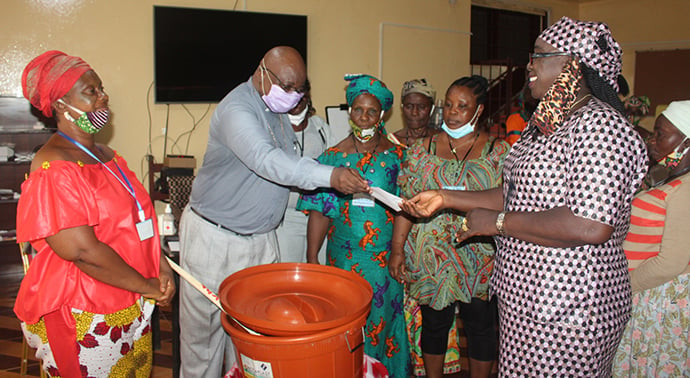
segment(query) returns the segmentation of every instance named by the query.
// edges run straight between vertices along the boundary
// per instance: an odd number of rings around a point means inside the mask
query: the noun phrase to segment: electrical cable
[[[210,111],[211,104],[208,104],[207,108],[197,121],[194,116],[184,104],[182,104],[183,109],[185,110],[192,119],[193,125],[191,129],[187,131],[180,134],[174,141],[173,146],[177,146],[178,142],[184,135],[188,135],[187,141],[184,154],[188,154],[189,145],[192,133],[194,132],[197,127]]]
[[[166,119],[165,126],[164,139],[163,154],[163,158],[165,158],[166,157],[167,149],[168,131],[169,125],[170,105],[171,104],[166,104]]]
[[[149,155],[152,155],[152,118],[149,97],[150,99],[150,93],[152,88],[154,84],[154,81],[152,81],[148,88],[146,98],[147,109],[148,121],[148,146],[147,151]]]

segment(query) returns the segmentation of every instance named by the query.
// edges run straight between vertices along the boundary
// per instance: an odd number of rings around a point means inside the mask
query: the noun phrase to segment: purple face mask
[[[294,91],[292,92],[287,92],[277,85],[272,82],[269,74],[268,79],[271,84],[270,92],[261,96],[262,99],[271,111],[275,113],[286,113],[297,105],[303,96],[305,94]],[[261,79],[262,88],[263,88],[264,80],[265,63],[262,60]]]

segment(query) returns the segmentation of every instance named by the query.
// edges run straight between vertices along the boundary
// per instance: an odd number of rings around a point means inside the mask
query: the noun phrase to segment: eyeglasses
[[[570,56],[570,54],[566,52],[551,52],[549,53],[529,53],[529,64],[533,64],[533,60],[539,58],[545,58],[557,56]]]
[[[304,86],[299,88],[294,88],[290,86],[285,85],[279,77],[264,65],[265,66],[261,66],[261,69],[263,69],[269,73],[278,81],[278,85],[286,92],[291,92],[293,91],[302,94],[306,92],[306,88]]]

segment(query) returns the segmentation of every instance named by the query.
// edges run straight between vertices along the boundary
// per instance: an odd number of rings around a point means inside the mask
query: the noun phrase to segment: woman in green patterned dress
[[[489,376],[496,354],[497,336],[495,330],[495,302],[489,301],[489,278],[492,271],[495,247],[490,237],[475,238],[458,246],[454,241],[464,218],[462,213],[444,210],[427,219],[412,220],[401,213],[396,217],[391,256],[389,267],[392,276],[401,282],[408,281],[410,294],[421,304],[422,328],[413,330],[413,350],[421,348],[427,378],[441,377],[449,330],[455,316],[455,302],[459,303],[461,316],[468,341],[471,377]],[[410,198],[423,191],[432,189],[479,190],[494,188],[501,184],[503,161],[509,150],[509,145],[492,137],[477,124],[485,103],[488,85],[486,78],[475,76],[457,79],[447,90],[444,104],[442,133],[424,138],[409,149],[398,181],[403,197]]]
[[[387,266],[393,229],[394,212],[378,203],[369,194],[343,195],[332,190],[324,189],[308,195],[303,195],[298,204],[299,210],[309,210],[307,262],[318,263],[317,254],[325,236],[328,235],[327,254],[327,264],[358,273],[370,283],[374,293],[369,316],[366,323],[364,353],[382,362],[388,370],[390,377],[408,378],[409,374],[409,352],[403,310],[403,287],[401,283],[391,278]],[[346,94],[350,117],[351,134],[334,147],[330,148],[318,159],[320,163],[340,167],[351,167],[359,170],[370,185],[394,193],[399,192],[396,183],[403,156],[403,147],[389,140],[384,128],[383,113],[392,106],[393,96],[384,83],[369,75],[347,75],[344,79],[349,81]]]

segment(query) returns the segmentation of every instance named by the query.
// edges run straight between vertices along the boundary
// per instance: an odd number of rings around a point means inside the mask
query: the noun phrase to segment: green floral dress
[[[297,206],[297,210],[315,210],[330,218],[331,222],[328,233],[327,254],[327,264],[359,274],[371,284],[373,291],[373,299],[365,330],[365,340],[364,353],[382,362],[388,370],[390,377],[408,378],[409,374],[409,349],[403,311],[403,286],[391,277],[388,270],[388,256],[390,252],[393,229],[394,213],[379,203],[359,200],[351,195],[343,195],[330,189],[324,189],[311,194],[301,196]],[[320,163],[338,167],[351,167],[361,172],[371,185],[395,194],[399,193],[396,182],[404,154],[402,146],[396,146],[383,152],[361,154],[361,153],[348,154],[335,147],[329,149],[317,159]]]
[[[485,237],[483,241],[463,245],[459,248],[453,240],[464,217],[454,211],[442,211],[433,218],[420,220],[413,225],[405,244],[407,276],[410,281],[405,302],[405,314],[408,326],[414,373],[418,376],[426,375],[420,346],[421,330],[421,319],[420,304],[428,305],[439,311],[457,301],[470,302],[472,297],[488,299],[489,277],[493,268],[493,255],[495,250],[492,241]],[[506,142],[492,139],[485,144],[480,158],[463,162],[442,159],[435,155],[437,136],[433,136],[429,147],[418,142],[408,150],[398,182],[403,197],[409,198],[422,191],[434,189],[458,189],[465,187],[469,190],[482,190],[496,187],[501,184],[503,161],[510,147]],[[460,372],[460,342],[454,321],[449,332],[448,343],[444,360],[444,374]]]
[[[452,210],[438,212],[433,218],[420,220],[413,225],[405,245],[407,277],[410,281],[410,294],[422,304],[427,305],[436,310],[440,310],[458,301],[469,303],[473,297],[488,300],[489,277],[492,271],[495,248],[491,238],[478,238],[458,246],[453,240],[459,229],[464,216]],[[428,152],[426,146],[418,143],[409,150],[398,181],[403,197],[409,198],[425,190],[440,189],[449,189],[479,191],[498,187],[502,182],[502,171],[503,161],[510,148],[505,141],[489,140],[482,149],[481,158],[464,161],[448,160],[437,157],[435,153],[437,136],[433,136]]]
[[[626,328],[614,360],[613,377],[690,377],[690,304],[688,300],[690,296],[690,274],[677,276],[674,280],[657,287],[636,293],[632,296],[632,316]]]

